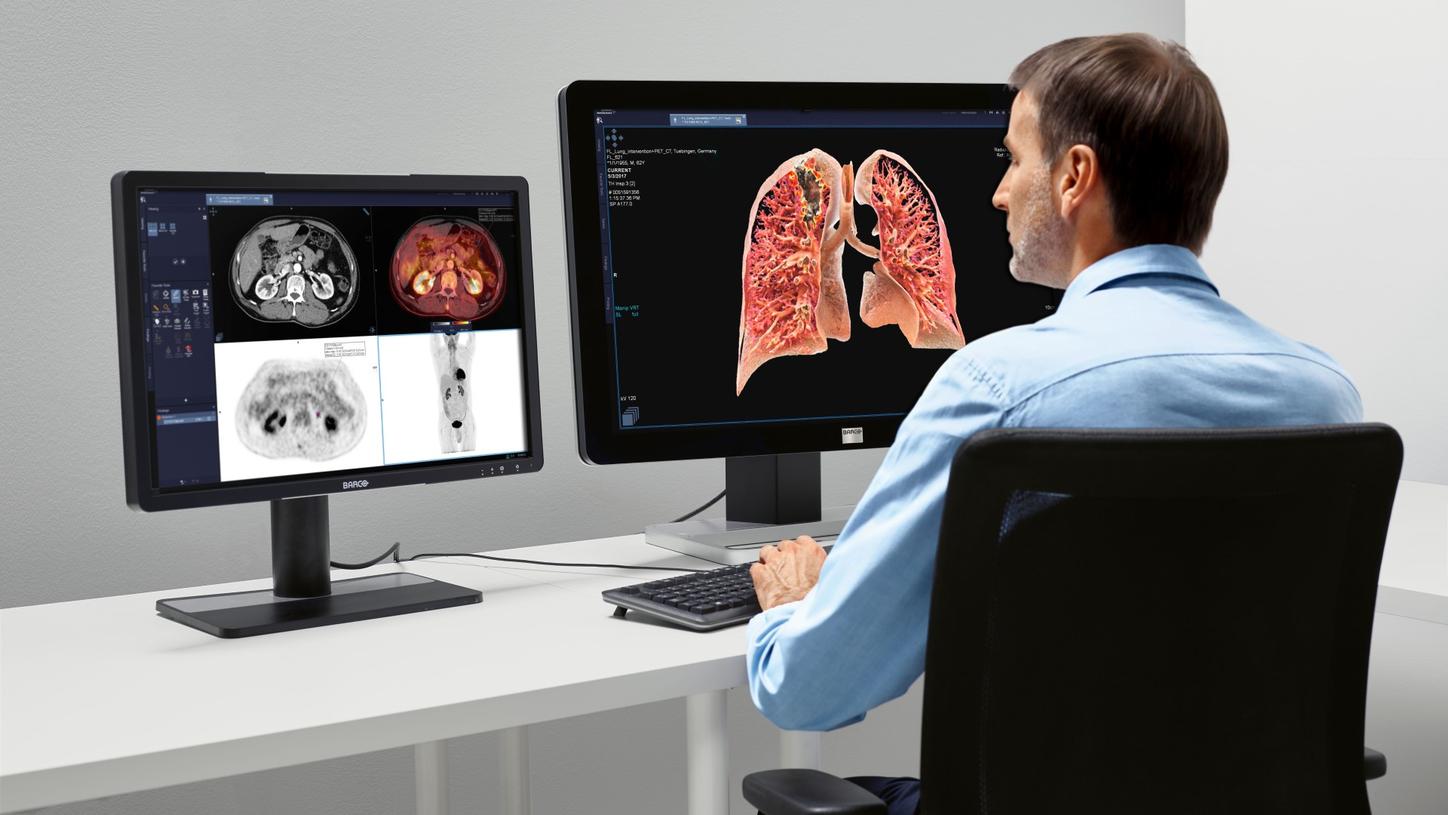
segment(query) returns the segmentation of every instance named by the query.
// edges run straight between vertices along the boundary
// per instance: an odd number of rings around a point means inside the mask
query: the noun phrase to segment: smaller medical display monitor
[[[128,503],[149,510],[260,500],[535,471],[542,462],[528,230],[527,186],[521,177],[349,176],[129,172],[113,179],[119,330]]]
[[[402,571],[331,582],[328,493],[533,472],[543,465],[526,182],[518,177],[436,176],[321,176],[221,173],[125,172],[113,177],[112,194],[127,502],[140,510],[159,510],[269,500],[274,585],[259,591],[161,599],[157,614],[216,636],[239,637],[477,603],[480,591]]]

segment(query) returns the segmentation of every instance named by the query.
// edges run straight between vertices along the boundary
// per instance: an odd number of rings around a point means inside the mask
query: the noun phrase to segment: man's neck
[[[1092,240],[1088,239],[1078,240],[1073,247],[1071,264],[1069,268],[1069,272],[1062,288],[1068,287],[1082,271],[1105,257],[1128,248],[1125,244],[1111,235]]]

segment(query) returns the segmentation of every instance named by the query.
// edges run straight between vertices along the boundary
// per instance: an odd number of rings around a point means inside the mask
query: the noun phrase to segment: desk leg
[[[447,766],[447,754],[445,741],[433,741],[415,745],[414,749],[415,757],[416,815],[447,815],[448,807],[446,770]]]
[[[688,814],[693,815],[728,815],[729,804],[727,748],[726,690],[689,695],[686,700]]]
[[[798,731],[780,731],[780,768],[822,769],[821,748],[821,736],[820,732]]]
[[[528,815],[531,811],[529,761],[529,732],[526,725],[500,731],[502,815]]]

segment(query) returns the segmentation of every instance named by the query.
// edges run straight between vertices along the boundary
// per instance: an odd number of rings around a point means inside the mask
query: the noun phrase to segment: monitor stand
[[[399,572],[335,581],[330,580],[328,499],[326,495],[270,501],[274,589],[157,600],[157,614],[218,637],[236,638],[348,622],[481,602],[480,591],[404,572]]]
[[[644,530],[646,543],[723,564],[738,564],[757,560],[761,546],[802,535],[830,539],[843,529],[853,507],[822,508],[820,494],[820,453],[806,453],[726,458],[726,515],[724,519],[707,519],[649,525]]]

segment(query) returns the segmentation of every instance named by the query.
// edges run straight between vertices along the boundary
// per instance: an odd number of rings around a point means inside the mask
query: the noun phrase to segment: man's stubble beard
[[[1009,271],[1017,281],[1064,289],[1070,263],[1070,242],[1069,225],[1054,209],[1051,193],[1051,176],[1049,168],[1042,167],[1031,177],[1025,211],[1017,224],[1017,238],[1009,264]]]

